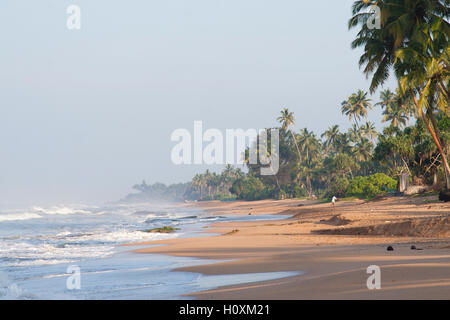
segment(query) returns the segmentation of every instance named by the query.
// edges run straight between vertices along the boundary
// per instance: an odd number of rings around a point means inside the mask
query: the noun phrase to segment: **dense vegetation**
[[[449,17],[449,2],[440,0],[395,0],[373,1],[354,1],[353,16],[349,22],[349,28],[358,28],[358,33],[351,47],[364,49],[359,63],[371,82],[369,90],[372,95],[386,81],[392,72],[398,80],[398,88],[392,91],[388,89],[382,91],[378,103],[373,103],[367,91],[359,90],[347,97],[340,106],[342,112],[352,123],[350,130],[342,131],[338,125],[333,125],[319,135],[305,128],[295,132],[295,114],[284,107],[277,120],[280,126],[279,173],[273,176],[260,176],[260,165],[249,164],[249,149],[245,153],[247,173],[228,165],[220,174],[208,171],[197,175],[187,184],[166,187],[168,192],[184,199],[236,199],[255,200],[268,198],[327,197],[334,195],[341,197],[352,196],[366,198],[371,198],[379,194],[394,191],[397,185],[397,177],[403,173],[408,173],[414,182],[431,185],[437,190],[444,188],[450,189],[450,168],[448,162],[450,142],[449,93],[449,62],[450,48],[448,39],[450,34]],[[374,3],[381,8],[381,29],[370,29],[366,23],[372,14],[369,9]],[[377,132],[373,123],[368,120],[369,112],[375,108],[382,108],[384,126],[382,132]],[[155,185],[142,188],[144,193],[154,193]]]

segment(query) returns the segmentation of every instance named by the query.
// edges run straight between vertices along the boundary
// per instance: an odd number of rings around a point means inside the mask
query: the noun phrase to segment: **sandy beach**
[[[158,246],[135,250],[139,253],[154,253],[208,259],[230,260],[225,262],[177,269],[176,271],[188,271],[211,275],[290,271],[300,271],[305,273],[296,276],[268,281],[223,287],[204,292],[196,292],[189,295],[199,299],[224,299],[228,300],[251,299],[450,299],[450,204],[438,202],[436,196],[422,197],[406,197],[384,198],[368,202],[360,200],[338,201],[334,208],[330,204],[304,200],[268,200],[253,202],[203,202],[194,204],[212,215],[254,215],[271,214],[280,215],[280,219],[273,221],[229,222],[209,225],[203,232],[218,234],[207,237],[168,240],[138,243]],[[368,277],[367,268],[370,264],[381,267],[381,290],[368,290],[366,283]],[[393,247],[393,251],[385,250],[389,245]]]

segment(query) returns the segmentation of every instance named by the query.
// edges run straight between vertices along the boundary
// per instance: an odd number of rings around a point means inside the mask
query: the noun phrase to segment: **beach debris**
[[[251,211],[249,214],[248,212],[248,215],[252,215]]]
[[[394,251],[394,248],[392,246],[388,246],[387,249],[387,251]]]
[[[412,245],[411,248],[411,250],[416,250],[417,249],[415,245]]]

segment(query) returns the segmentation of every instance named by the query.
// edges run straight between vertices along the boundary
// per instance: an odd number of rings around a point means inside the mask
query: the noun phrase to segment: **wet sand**
[[[177,269],[177,271],[197,272],[210,275],[289,271],[302,271],[306,273],[297,276],[261,282],[222,287],[204,292],[196,292],[189,295],[199,299],[224,299],[229,300],[252,299],[450,299],[450,225],[449,220],[450,204],[438,202],[436,196],[410,198],[400,197],[368,202],[358,200],[337,202],[334,208],[328,203],[317,203],[310,201],[295,200],[244,202],[204,202],[195,204],[211,214],[222,215],[226,214],[243,215],[276,214],[290,216],[274,221],[227,222],[209,225],[204,231],[218,233],[214,236],[149,242],[138,244],[165,245],[136,250],[140,253],[154,253],[210,259],[231,260],[224,262]],[[381,290],[368,290],[366,283],[368,277],[367,268],[370,264],[381,267]],[[387,245],[392,245],[395,251],[386,251]],[[420,250],[411,250],[412,245]]]

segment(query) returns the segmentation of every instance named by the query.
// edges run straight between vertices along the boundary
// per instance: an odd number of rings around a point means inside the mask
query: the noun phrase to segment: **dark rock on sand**
[[[387,249],[387,251],[394,251],[394,248],[392,246],[388,246]]]

